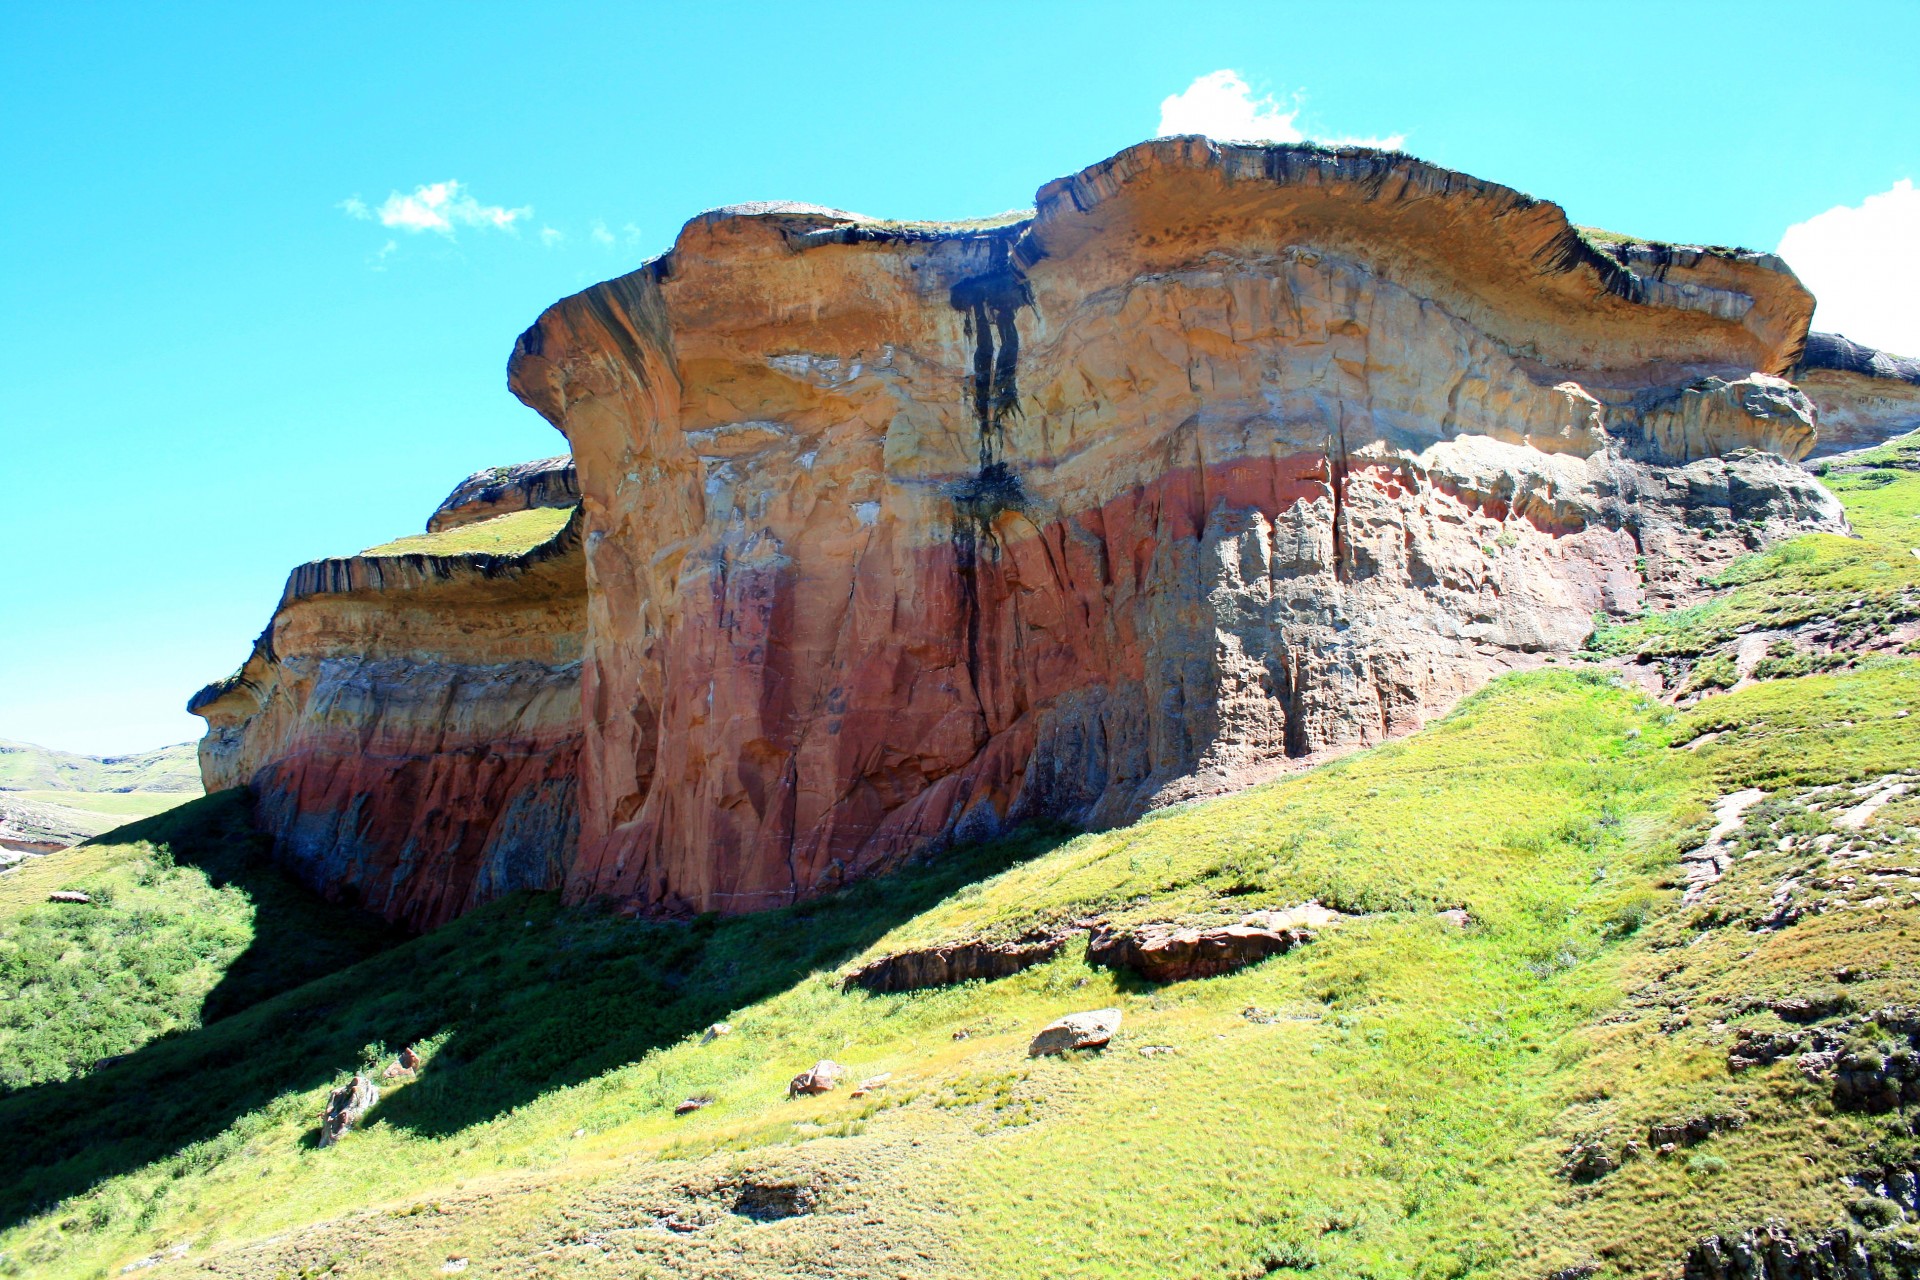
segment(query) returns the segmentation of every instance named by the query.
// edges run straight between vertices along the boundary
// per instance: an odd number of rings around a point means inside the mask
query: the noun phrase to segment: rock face
[[[1819,439],[1810,456],[1816,458],[1875,445],[1900,434],[1920,428],[1920,359],[1906,359],[1856,344],[1837,334],[1810,333],[1793,377],[1818,407]]]
[[[523,555],[365,556],[314,562],[294,571],[272,620],[239,673],[196,694],[188,708],[209,722],[199,753],[207,788],[253,787],[259,823],[276,838],[277,856],[311,886],[417,928],[428,928],[508,891],[558,887],[574,848],[580,727],[579,658],[584,619],[584,562],[577,519],[551,541]]]
[[[697,217],[659,260],[558,303],[519,339],[510,386],[568,436],[578,468],[587,566],[578,852],[565,879],[571,900],[607,894],[653,911],[748,910],[789,902],[950,840],[989,837],[1027,819],[1110,825],[1163,801],[1237,785],[1291,759],[1404,734],[1498,673],[1580,645],[1595,615],[1688,599],[1705,570],[1770,536],[1844,525],[1838,504],[1788,461],[1814,446],[1813,407],[1784,377],[1801,351],[1812,300],[1779,261],[1765,254],[1658,246],[1590,247],[1552,204],[1401,156],[1358,149],[1224,146],[1189,138],[1151,141],[1041,190],[1034,215],[993,225],[889,224],[807,205],[746,205]]]
[[[507,513],[535,508],[576,506],[580,499],[577,476],[571,457],[564,455],[509,466],[497,467],[477,472],[463,480],[436,509],[426,524],[427,532],[439,532]]]

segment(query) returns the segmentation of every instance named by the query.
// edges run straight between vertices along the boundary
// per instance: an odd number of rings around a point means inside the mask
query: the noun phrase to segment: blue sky
[[[1920,178],[1920,3],[1736,5],[1006,4],[831,6],[643,4],[250,5],[85,3],[12,7],[0,59],[0,437],[11,480],[0,514],[0,736],[93,752],[132,750],[198,736],[184,698],[241,660],[293,564],[413,532],[456,480],[478,468],[562,451],[562,439],[503,389],[511,341],[553,299],[640,264],[701,208],[751,199],[801,199],[889,217],[964,217],[1026,205],[1036,187],[1157,132],[1169,96],[1179,119],[1247,120],[1276,137],[1400,138],[1413,154],[1561,202],[1578,221],[1651,237],[1776,247],[1791,226],[1843,209],[1800,237],[1853,309],[1852,336],[1890,346],[1910,313],[1886,283],[1912,267],[1913,179]]]

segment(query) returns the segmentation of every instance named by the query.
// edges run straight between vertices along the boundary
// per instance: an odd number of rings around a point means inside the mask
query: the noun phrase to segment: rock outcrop
[[[250,786],[261,827],[275,837],[278,857],[312,887],[416,928],[428,928],[508,891],[559,886],[574,848],[580,727],[579,666],[586,589],[578,519],[550,541],[523,554],[362,556],[318,561],[294,570],[271,622],[238,673],[197,693],[188,708],[209,722],[199,753],[207,788]]]
[[[1009,976],[1054,957],[1072,934],[1060,931],[1001,942],[973,939],[890,953],[845,976],[843,990],[862,989],[878,994],[903,992],[952,985],[960,982]]]
[[[1089,940],[1087,959],[1090,964],[1128,970],[1144,980],[1162,983],[1223,975],[1312,941],[1315,931],[1337,921],[1341,916],[1313,901],[1288,910],[1256,913],[1235,924],[1185,928],[1163,923],[1095,928]]]
[[[928,851],[1036,820],[1095,827],[1270,775],[1290,762],[1407,733],[1495,675],[1580,646],[1595,616],[1687,602],[1709,570],[1775,536],[1846,526],[1838,503],[1793,463],[1814,448],[1816,408],[1786,377],[1802,354],[1812,299],[1775,257],[1735,250],[1588,242],[1554,205],[1390,152],[1170,140],[1145,143],[1040,191],[1034,213],[974,224],[886,223],[809,205],[750,204],[698,216],[658,260],[554,305],[515,344],[511,389],[567,435],[574,456],[479,473],[454,490],[430,527],[578,498],[564,533],[526,556],[363,556],[302,567],[243,671],[197,696],[207,785],[250,784],[284,858],[312,884],[423,928],[512,888],[555,886],[650,913],[751,910],[791,902]]]
[[[1580,645],[1595,615],[1687,599],[1705,569],[1774,535],[1844,525],[1837,503],[1791,466],[1814,445],[1813,407],[1785,378],[1801,353],[1812,299],[1769,254],[1662,246],[1591,247],[1552,204],[1398,155],[1351,148],[1227,146],[1178,137],[1143,144],[1041,190],[1034,214],[992,225],[889,223],[807,205],[751,205],[702,214],[659,260],[554,305],[518,341],[509,370],[512,389],[567,434],[579,472],[588,566],[579,850],[566,881],[570,899],[607,894],[655,911],[748,910],[796,900],[949,840],[988,837],[1031,818],[1109,825],[1157,803],[1239,784],[1291,759],[1404,734],[1498,673]]]
[[[1804,352],[1791,376],[1818,406],[1819,440],[1809,456],[1814,458],[1869,447],[1920,427],[1920,359],[1903,358],[1856,344],[1837,334],[1809,333]]]
[[[508,466],[496,467],[474,473],[461,482],[436,509],[426,524],[427,532],[437,532],[520,510],[577,506],[580,496],[576,472],[571,457],[562,455]]]
[[[379,1101],[380,1091],[368,1076],[356,1072],[348,1082],[331,1090],[321,1124],[317,1144],[321,1149],[336,1144],[357,1126]]]

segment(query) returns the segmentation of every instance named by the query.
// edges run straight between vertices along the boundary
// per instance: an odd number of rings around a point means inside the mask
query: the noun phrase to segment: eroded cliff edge
[[[1904,358],[1857,344],[1838,334],[1811,333],[1792,377],[1819,405],[1819,440],[1810,457],[1817,458],[1872,446],[1920,427],[1920,359]]]
[[[661,259],[554,305],[517,343],[509,371],[513,390],[567,434],[579,469],[586,577],[578,847],[565,880],[570,898],[608,894],[652,910],[747,910],[790,901],[919,850],[1036,818],[1100,825],[1321,752],[1403,734],[1501,670],[1579,646],[1594,615],[1686,599],[1705,570],[1773,536],[1845,526],[1837,503],[1794,466],[1815,444],[1813,407],[1785,376],[1800,358],[1813,301],[1777,258],[1738,251],[1587,243],[1554,205],[1402,156],[1360,149],[1224,146],[1190,137],[1149,142],[1041,190],[1033,216],[980,225],[888,223],[805,205],[738,206],[696,218]]]
[[[275,837],[277,855],[306,882],[336,899],[351,900],[414,928],[428,928],[513,889],[558,887],[574,853],[580,736],[579,663],[585,608],[584,560],[577,513],[557,534],[520,554],[373,554],[317,561],[295,569],[271,620],[239,672],[198,692],[188,706],[210,725],[199,751],[207,790],[252,786],[259,823]]]

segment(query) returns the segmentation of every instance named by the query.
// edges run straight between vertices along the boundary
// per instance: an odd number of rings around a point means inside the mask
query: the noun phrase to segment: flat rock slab
[[[861,988],[874,993],[895,993],[951,985],[964,981],[1005,977],[1054,957],[1073,933],[1068,932],[995,943],[974,939],[899,952],[879,958],[845,977],[843,989]]]
[[[1119,1009],[1108,1008],[1067,1015],[1044,1027],[1029,1044],[1029,1057],[1036,1057],[1057,1054],[1072,1050],[1104,1047],[1118,1030],[1123,1016]]]

